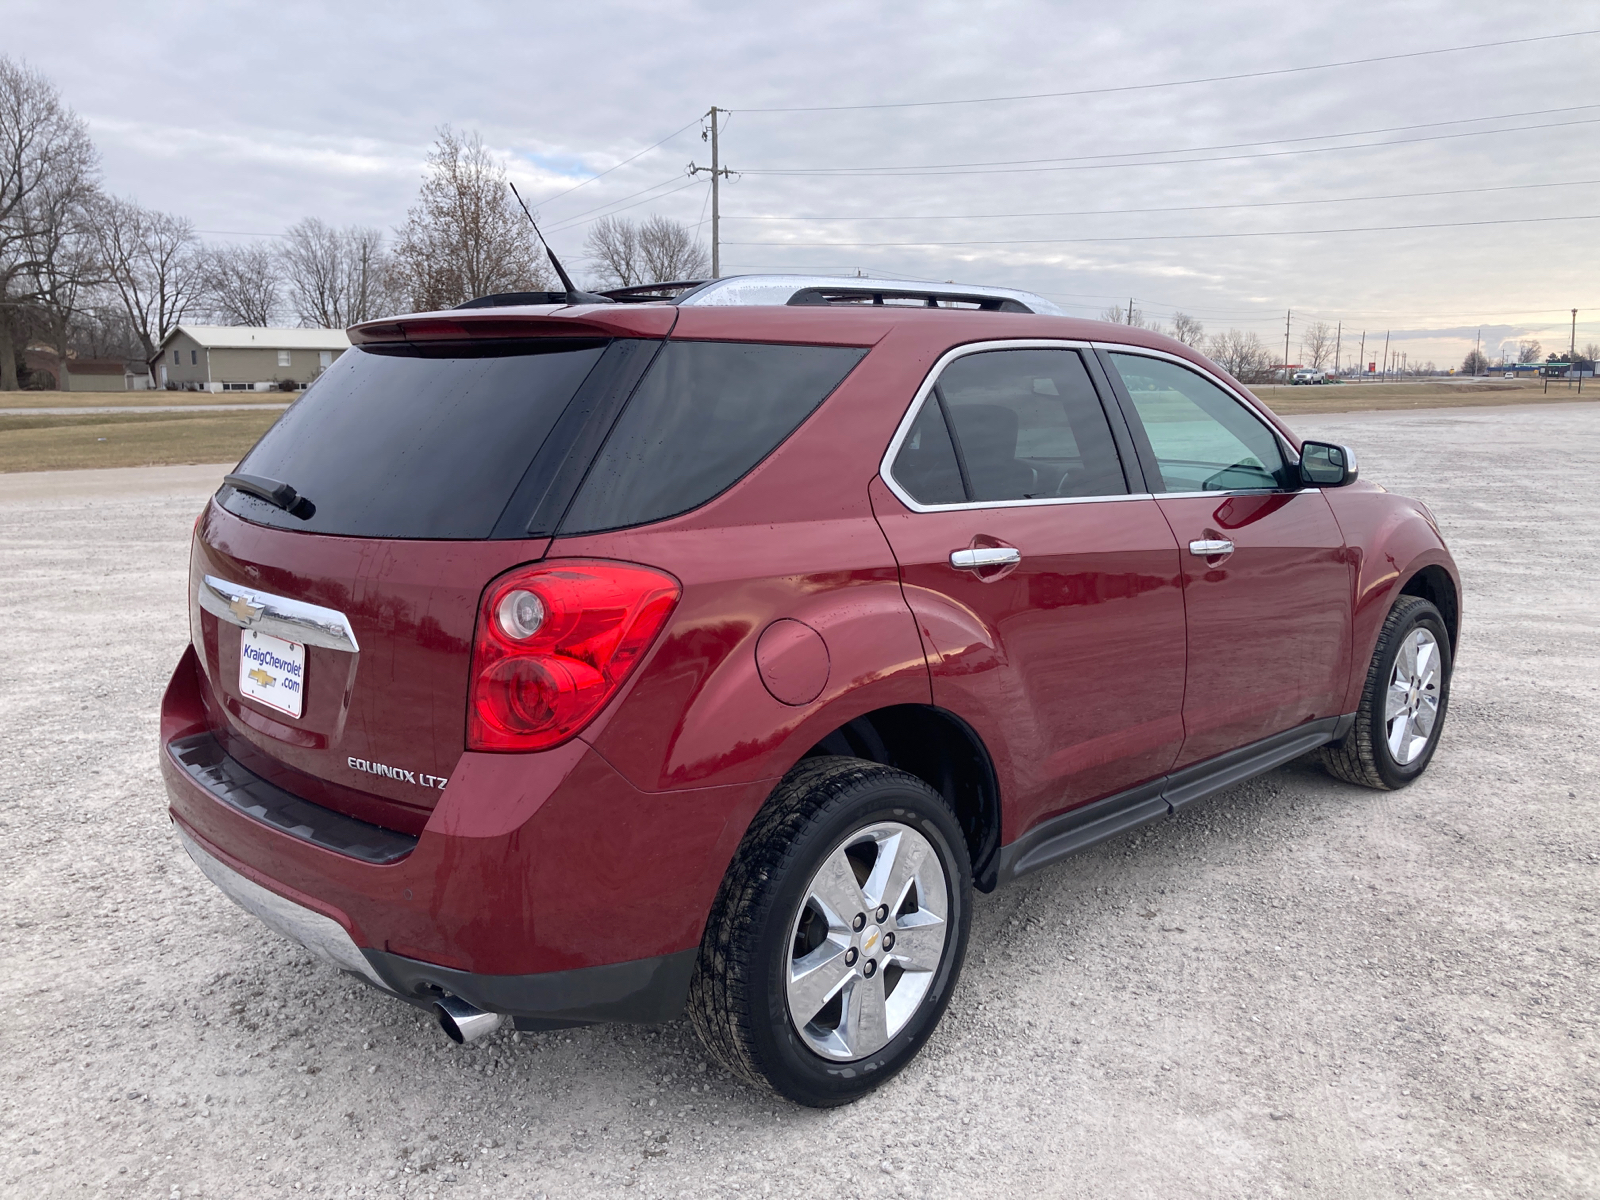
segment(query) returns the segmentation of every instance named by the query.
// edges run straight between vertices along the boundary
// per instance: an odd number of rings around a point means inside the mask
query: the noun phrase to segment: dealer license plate
[[[296,718],[301,717],[306,670],[305,645],[248,629],[241,631],[239,686],[241,695]]]

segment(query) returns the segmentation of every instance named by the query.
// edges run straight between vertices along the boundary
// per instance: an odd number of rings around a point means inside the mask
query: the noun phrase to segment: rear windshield
[[[315,509],[308,519],[293,515],[252,496],[224,486],[219,498],[224,508],[251,521],[305,532],[387,538],[479,539],[488,537],[556,422],[607,349],[604,341],[549,341],[415,354],[358,350],[341,355],[251,450],[236,470],[291,485]]]

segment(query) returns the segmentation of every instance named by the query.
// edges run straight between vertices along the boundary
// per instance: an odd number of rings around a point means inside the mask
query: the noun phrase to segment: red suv
[[[1337,777],[1376,788],[1400,788],[1424,771],[1441,731],[1461,610],[1456,570],[1427,507],[1362,480],[1348,448],[1298,440],[1240,385],[1186,345],[1137,329],[1067,318],[1027,293],[797,277],[748,277],[624,293],[603,305],[534,293],[354,327],[346,352],[253,448],[196,522],[189,590],[192,638],[163,700],[161,757],[178,835],[207,876],[266,923],[378,988],[429,1010],[458,1041],[512,1020],[519,1029],[690,1016],[712,1053],[736,1073],[807,1105],[843,1104],[895,1074],[927,1039],[949,1000],[965,951],[973,895],[1315,749]]]

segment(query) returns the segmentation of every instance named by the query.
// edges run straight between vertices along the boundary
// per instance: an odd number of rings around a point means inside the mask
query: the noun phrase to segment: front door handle
[[[1191,554],[1202,557],[1211,557],[1230,554],[1235,550],[1234,543],[1230,540],[1219,538],[1196,539],[1189,543],[1189,549]]]
[[[962,549],[951,552],[949,559],[952,568],[966,570],[976,570],[1020,564],[1021,558],[1020,551],[1012,547],[980,547]]]

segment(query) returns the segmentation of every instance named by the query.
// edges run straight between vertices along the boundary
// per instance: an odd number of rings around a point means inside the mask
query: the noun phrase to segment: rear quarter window
[[[829,396],[867,352],[860,348],[717,342],[667,342],[610,433],[561,526],[561,534],[590,533],[648,523],[690,511],[731,487],[787,438]]]

